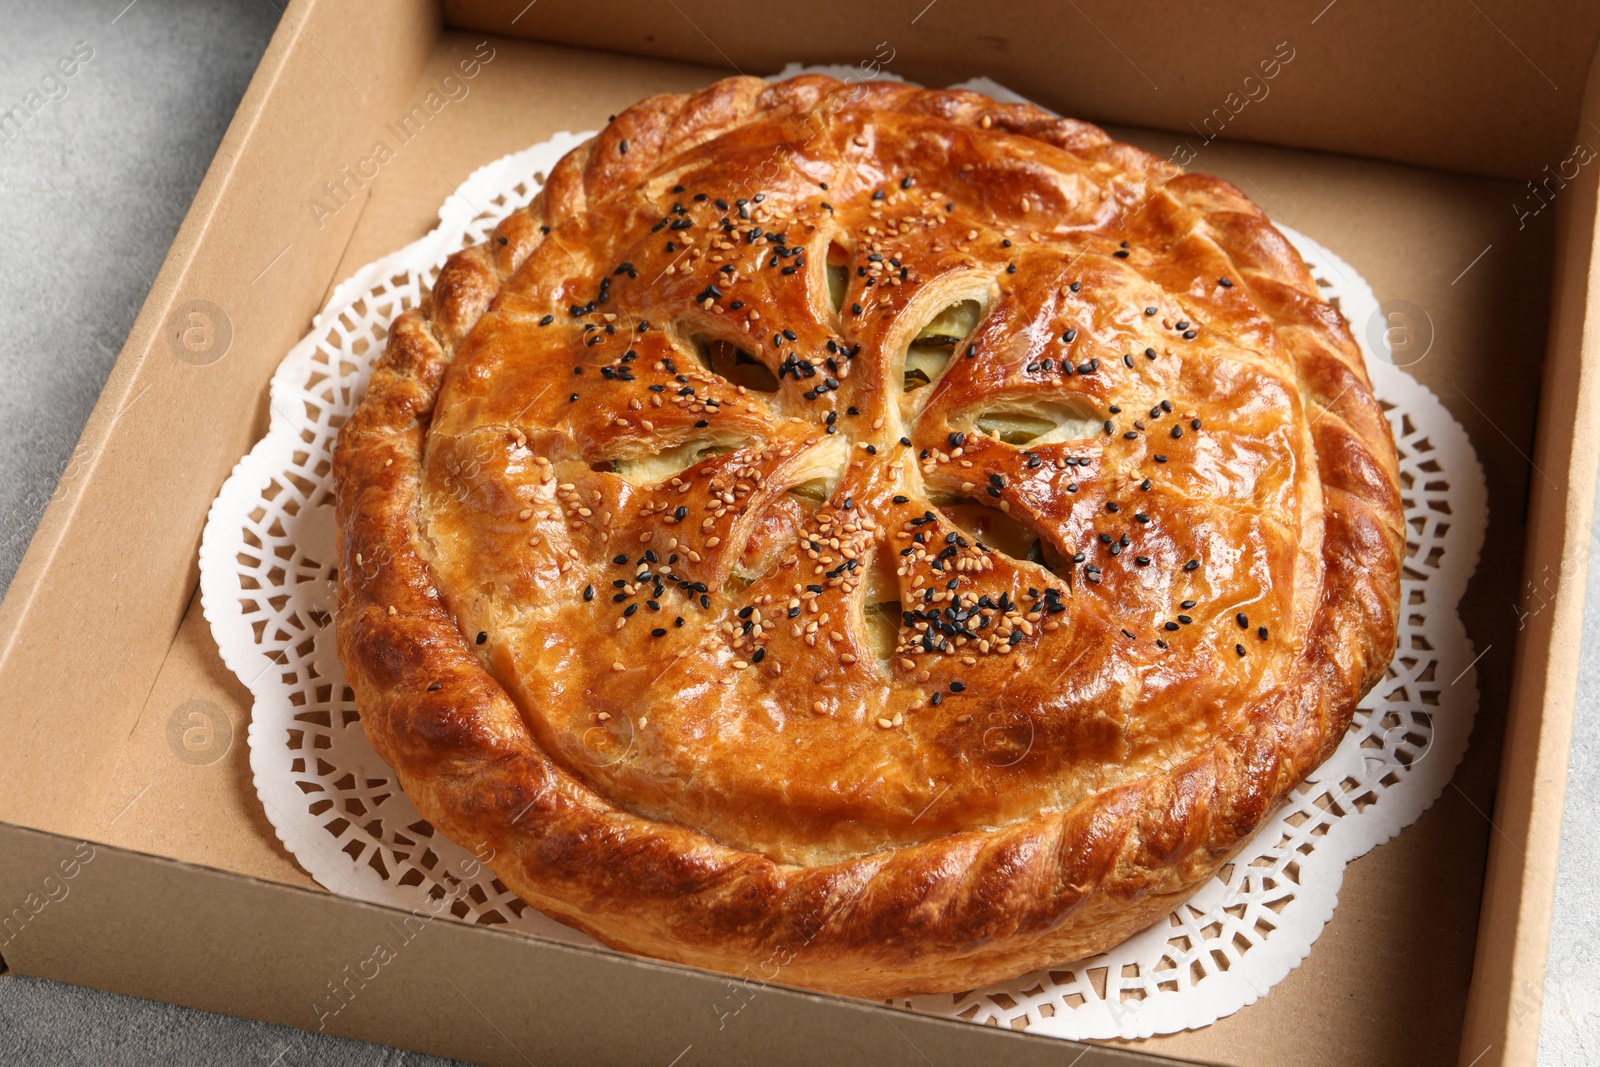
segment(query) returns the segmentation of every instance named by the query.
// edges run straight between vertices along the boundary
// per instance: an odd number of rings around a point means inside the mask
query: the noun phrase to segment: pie
[[[419,810],[531,906],[625,951],[866,998],[970,989],[1102,951],[1163,916],[1208,880],[1346,734],[1356,705],[1394,655],[1404,535],[1394,442],[1349,330],[1289,243],[1232,184],[1182,170],[1084,123],[977,94],[804,76],[772,85],[748,77],[638,103],[558,164],[537,198],[445,265],[428,301],[396,320],[365,398],[338,437],[339,649],[367,733]]]

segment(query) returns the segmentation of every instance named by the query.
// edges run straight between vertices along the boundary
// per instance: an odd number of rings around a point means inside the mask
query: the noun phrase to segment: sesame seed
[[[488,638],[487,632],[480,631],[476,637],[476,643],[480,645],[484,644]]]

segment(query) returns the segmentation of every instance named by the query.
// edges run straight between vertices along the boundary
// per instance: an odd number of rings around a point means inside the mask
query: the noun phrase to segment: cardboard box
[[[186,220],[0,612],[0,917],[0,951],[9,970],[486,1062],[969,1061],[1148,1063],[1155,1057],[1234,1063],[1534,1064],[1550,923],[1596,471],[1591,423],[1600,405],[1600,278],[1595,277],[1598,162],[1571,168],[1576,144],[1600,146],[1600,76],[1592,75],[1600,8],[1568,1],[1533,11],[1431,0],[1404,7],[1338,0],[1321,9],[1248,1],[1222,17],[1190,5],[1022,4],[1004,11],[961,0],[859,9],[843,2],[626,5],[613,0],[513,2],[300,0],[290,6]],[[1260,1002],[1206,1029],[1115,1047],[1082,1046],[768,986],[719,1030],[722,976],[450,923],[432,923],[373,981],[348,978],[399,914],[318,890],[276,843],[255,799],[246,762],[247,692],[221,665],[198,606],[196,551],[205,514],[226,473],[266,428],[266,380],[339,279],[429,229],[442,198],[476,166],[564,129],[583,130],[650,93],[693,89],[737,69],[766,73],[789,61],[858,63],[883,42],[896,52],[887,69],[937,85],[986,73],[1060,111],[1097,121],[1166,156],[1180,139],[1200,147],[1191,167],[1232,178],[1276,216],[1325,242],[1371,280],[1381,300],[1410,299],[1432,318],[1433,351],[1411,368],[1466,425],[1487,471],[1492,511],[1483,560],[1461,607],[1480,660],[1481,709],[1470,752],[1444,796],[1403,835],[1348,867],[1337,912],[1307,961]],[[308,205],[456,61],[486,39],[495,53],[471,87],[332,215]],[[166,739],[174,714],[195,699],[213,703],[233,729],[226,756],[203,767],[176,758]],[[230,341],[213,363],[176,358],[169,340],[196,299],[220,308]],[[1235,110],[1249,75],[1285,41],[1294,54],[1260,98]],[[349,991],[349,1004],[330,1017],[316,1007],[331,981]]]

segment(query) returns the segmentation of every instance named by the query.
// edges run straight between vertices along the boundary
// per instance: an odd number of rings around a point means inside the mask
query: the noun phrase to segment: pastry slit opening
[[[933,500],[945,517],[976,543],[1020,562],[1035,564],[1049,571],[1061,580],[1071,592],[1073,568],[1071,559],[1058,550],[1049,538],[1009,513],[988,506],[971,497],[934,495]]]
[[[728,454],[742,446],[743,441],[693,440],[662,449],[652,454],[640,454],[620,456],[600,460],[590,464],[592,471],[613,473],[636,485],[652,485],[661,483],[708,459]]]
[[[736,386],[760,393],[771,394],[778,392],[779,383],[769,368],[752,353],[724,340],[697,335],[691,338],[698,359],[705,368]]]
[[[832,312],[836,315],[841,313],[845,296],[849,286],[850,251],[836,241],[831,241],[828,246],[825,262],[826,279],[829,304]]]
[[[1073,397],[1064,399],[1015,400],[983,410],[970,417],[972,428],[978,433],[1011,445],[1036,446],[1096,439],[1102,433],[1104,419],[1086,399]]]
[[[902,385],[904,392],[910,393],[928,386],[937,380],[947,367],[959,345],[974,332],[983,314],[983,305],[977,299],[966,299],[945,307],[920,329],[908,346],[905,358]]]
[[[904,614],[903,604],[898,599],[871,603],[864,608],[864,622],[869,645],[883,672],[890,674],[896,650],[900,642],[900,631]]]

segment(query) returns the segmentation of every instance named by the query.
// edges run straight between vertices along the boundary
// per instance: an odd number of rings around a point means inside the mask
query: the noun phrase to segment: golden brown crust
[[[1114,142],[1096,127],[973,94],[805,77],[774,85],[743,77],[637,104],[555,167],[540,198],[445,266],[429,303],[401,318],[337,449],[341,655],[370,737],[422,812],[455,840],[493,848],[498,877],[533,905],[614,945],[653,956],[867,997],[966,989],[1102,950],[1143,927],[1201,885],[1344,735],[1354,708],[1392,656],[1404,542],[1394,446],[1352,338],[1290,245],[1237,189]],[[906,391],[906,344],[944,308],[972,298],[982,317],[920,389]],[[833,307],[828,260],[846,260],[848,289]],[[717,361],[739,347],[750,370]]]

